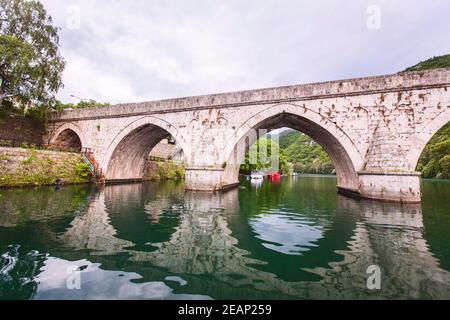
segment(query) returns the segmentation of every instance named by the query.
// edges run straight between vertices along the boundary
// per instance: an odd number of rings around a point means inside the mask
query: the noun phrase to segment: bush
[[[185,171],[183,166],[170,162],[157,162],[158,168],[159,179],[163,180],[178,179],[183,179],[185,174]]]
[[[75,168],[75,169],[77,176],[81,177],[82,178],[89,178],[87,177],[91,176],[91,172],[90,168],[87,164],[83,162],[84,163],[78,163]]]

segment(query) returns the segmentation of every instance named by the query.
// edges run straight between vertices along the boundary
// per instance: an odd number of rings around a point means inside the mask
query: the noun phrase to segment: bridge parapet
[[[103,118],[110,117],[120,117],[156,113],[179,112],[189,110],[196,110],[208,108],[217,108],[259,104],[270,104],[283,102],[309,100],[317,100],[336,97],[373,94],[424,88],[441,87],[445,84],[450,86],[450,68],[444,68],[427,71],[403,73],[388,75],[366,77],[344,80],[295,85],[215,94],[186,97],[145,102],[119,104],[110,106],[63,111],[52,115],[49,121],[71,121],[81,119]]]

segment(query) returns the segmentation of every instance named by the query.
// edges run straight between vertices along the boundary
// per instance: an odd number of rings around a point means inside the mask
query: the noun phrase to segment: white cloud
[[[254,88],[320,81],[396,72],[429,57],[450,52],[450,22],[447,16],[450,8],[448,1],[438,0],[432,2],[399,0],[368,1],[354,0],[342,2],[337,0],[317,1],[202,0],[172,1],[80,0],[76,1],[42,0],[57,25],[62,26],[61,35],[62,54],[66,57],[68,65],[64,75],[65,87],[58,96],[65,101],[71,100],[70,94],[110,102],[140,101]],[[369,30],[366,26],[368,5],[379,5],[381,12],[381,30]],[[79,6],[81,29],[73,30],[67,27],[72,6]]]
[[[106,102],[110,101],[119,102],[126,102],[138,100],[139,98],[134,92],[129,81],[126,78],[116,74],[105,72],[97,67],[95,62],[80,56],[68,54],[66,58],[69,62],[66,68],[63,79],[66,86],[71,85],[70,89],[75,88],[77,90],[65,91],[70,95],[74,95],[82,99],[89,99],[93,98],[96,100]]]

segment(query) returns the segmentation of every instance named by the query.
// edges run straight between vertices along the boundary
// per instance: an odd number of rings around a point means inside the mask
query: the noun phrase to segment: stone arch
[[[238,145],[244,143],[249,137],[249,132],[260,128],[275,129],[283,127],[288,127],[305,133],[322,146],[329,155],[336,169],[338,188],[347,191],[354,192],[358,192],[358,170],[362,169],[364,156],[349,136],[331,120],[305,106],[299,106],[291,104],[283,104],[281,105],[274,105],[263,110],[246,121],[239,127],[229,139],[230,143],[227,145],[223,161],[225,165],[223,174],[222,185],[227,185],[236,183],[238,178],[239,166],[243,159],[244,154],[235,151]],[[253,144],[255,141],[254,135],[250,135],[252,141],[248,141],[249,145]]]
[[[412,149],[408,153],[406,158],[408,162],[409,168],[412,171],[414,171],[417,165],[421,155],[426,146],[433,136],[443,127],[450,122],[450,105],[446,110],[442,112],[427,123],[420,132],[416,133]]]
[[[82,148],[85,147],[85,140],[84,136],[80,127],[73,123],[67,123],[58,127],[55,131],[50,139],[49,143],[48,143],[50,147],[54,147],[62,149],[70,149],[78,151],[81,151]]]
[[[152,116],[146,116],[134,121],[121,130],[112,141],[108,147],[102,163],[103,172],[105,172],[107,180],[141,180],[144,175],[145,162],[151,150],[164,138],[170,135],[174,138],[186,154],[186,143],[184,138],[174,126],[167,122],[159,118]]]

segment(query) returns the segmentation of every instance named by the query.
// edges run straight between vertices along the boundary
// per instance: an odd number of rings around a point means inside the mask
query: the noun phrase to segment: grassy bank
[[[0,148],[0,187],[35,186],[50,185],[59,180],[64,184],[86,183],[90,181],[89,173],[83,162],[80,154],[74,153],[58,152],[42,150],[17,148]]]

